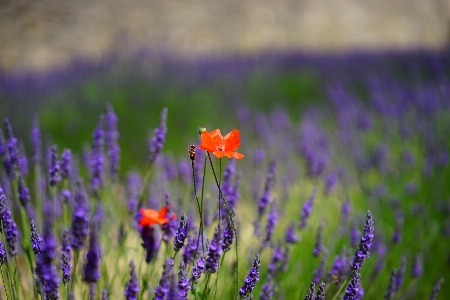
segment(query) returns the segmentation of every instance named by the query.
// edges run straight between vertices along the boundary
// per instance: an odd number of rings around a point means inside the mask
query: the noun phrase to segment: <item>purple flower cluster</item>
[[[209,246],[205,264],[206,270],[211,273],[215,273],[218,269],[220,256],[222,255],[223,232],[223,230],[221,226],[220,225],[216,227],[214,235],[212,240]]]
[[[117,126],[118,119],[110,103],[107,107],[106,122],[105,140],[105,144],[107,151],[108,155],[109,171],[111,179],[116,180],[118,176],[119,167],[120,163],[120,148],[118,142],[119,134]]]
[[[315,198],[316,198],[317,191],[317,187],[314,187],[313,191],[311,195],[305,203],[300,214],[300,218],[299,227],[300,229],[304,229],[306,226],[308,218],[312,211]]]
[[[72,257],[71,250],[71,236],[70,231],[66,230],[64,230],[63,235],[63,239],[61,251],[62,255],[61,262],[62,276],[62,280],[65,286],[67,284],[71,281],[71,272],[72,268],[71,261]]]
[[[244,282],[242,286],[239,291],[239,296],[240,294],[241,299],[249,299],[250,294],[253,290],[257,281],[259,280],[261,263],[260,260],[259,253],[257,253],[254,259],[254,261],[252,267],[244,280]]]
[[[185,240],[187,236],[187,225],[184,214],[181,217],[180,223],[178,227],[177,232],[174,239],[174,248],[175,252],[178,252],[184,245]]]
[[[357,270],[353,270],[351,278],[346,290],[343,300],[356,300],[360,290],[360,278],[359,269]]]
[[[37,258],[37,256],[39,256],[42,251],[42,245],[43,241],[40,235],[35,221],[31,219],[30,223],[31,231],[30,240],[33,252]]]
[[[98,226],[94,221],[91,225],[90,232],[89,247],[86,256],[86,261],[84,267],[83,276],[83,280],[88,283],[92,284],[97,282],[100,277],[100,272],[99,270],[101,254],[101,249],[98,238]]]
[[[77,188],[75,192],[75,205],[72,217],[71,233],[72,237],[71,244],[72,248],[76,251],[79,251],[86,246],[85,245],[86,238],[88,234],[89,224],[89,205],[86,192],[84,188],[83,184],[80,179],[77,183]]]
[[[12,214],[6,202],[6,197],[2,188],[0,186],[0,215],[2,224],[1,228],[3,228],[8,246],[8,253],[12,256],[17,255],[18,251],[17,247],[18,237],[18,231],[17,226],[15,222],[12,217]]]
[[[227,222],[225,227],[224,230],[223,238],[222,249],[223,252],[226,252],[230,250],[235,237],[234,230],[230,219],[227,219]]]
[[[165,142],[165,139],[167,131],[167,117],[168,109],[164,108],[161,113],[159,126],[154,130],[154,136],[150,139],[148,144],[149,148],[149,161],[153,164],[156,159],[156,158],[161,151]]]
[[[159,238],[155,236],[156,233],[154,228],[150,226],[140,226],[139,230],[142,240],[142,247],[145,249],[146,253],[146,262],[149,263],[154,260],[158,251],[161,238],[159,236]]]
[[[66,148],[67,149],[63,149],[63,151],[61,155],[61,160],[60,164],[61,172],[60,171],[62,178],[66,179],[70,177],[71,173],[72,165],[71,167],[72,161],[72,155],[71,150]]]
[[[360,270],[364,262],[369,256],[370,252],[370,248],[374,237],[374,224],[371,212],[368,210],[367,214],[365,226],[363,235],[360,242],[359,248],[356,252],[353,260],[352,265],[353,270]]]
[[[104,119],[102,115],[100,120],[93,134],[93,140],[91,153],[90,157],[91,187],[93,193],[97,195],[99,193],[99,189],[103,186],[104,176],[104,160],[105,162],[104,153]]]
[[[179,299],[182,300],[187,300],[188,298],[187,296],[190,289],[190,282],[188,276],[187,277],[186,265],[182,259],[179,266],[178,280],[179,279],[178,283]]]
[[[154,299],[157,300],[164,300],[169,291],[171,280],[171,274],[173,271],[173,258],[169,258],[165,260],[163,267],[163,272],[158,285],[155,289],[154,292]]]
[[[259,218],[261,218],[265,211],[267,206],[270,201],[270,194],[273,188],[275,178],[276,161],[272,160],[269,165],[266,180],[264,189],[263,194],[260,199],[258,205],[258,214]]]
[[[61,179],[60,168],[60,164],[58,158],[57,145],[53,145],[51,148],[51,155],[49,171],[49,185],[53,187],[60,183]]]
[[[139,283],[136,272],[135,267],[134,261],[130,259],[130,278],[126,285],[124,294],[127,300],[137,300],[139,289],[140,291]]]

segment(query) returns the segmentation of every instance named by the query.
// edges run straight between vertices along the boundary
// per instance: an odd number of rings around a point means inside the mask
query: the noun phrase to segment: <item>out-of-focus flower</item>
[[[150,208],[146,209],[143,208],[139,210],[142,216],[140,217],[139,221],[139,225],[144,226],[148,226],[154,224],[164,224],[168,222],[169,222],[169,218],[166,217],[167,209],[167,205],[163,206],[159,212],[155,210]],[[176,214],[172,214],[172,219],[176,219]]]
[[[139,286],[139,282],[136,274],[135,265],[133,260],[131,260],[130,263],[130,278],[126,285],[126,288],[124,294],[127,300],[136,300],[137,298],[138,293],[140,289]]]
[[[154,136],[150,139],[148,143],[149,147],[149,159],[151,163],[155,162],[156,159],[158,155],[161,151],[165,142],[165,138],[167,133],[167,117],[168,109],[164,108],[161,113],[160,118],[160,123],[158,127],[154,130]]]
[[[212,154],[221,159],[224,156],[231,158],[241,159],[245,156],[240,153],[234,151],[240,146],[240,131],[234,128],[231,132],[224,136],[222,136],[219,129],[216,129],[208,133],[206,130],[201,133],[201,140],[202,144],[198,146],[200,149],[212,152]]]

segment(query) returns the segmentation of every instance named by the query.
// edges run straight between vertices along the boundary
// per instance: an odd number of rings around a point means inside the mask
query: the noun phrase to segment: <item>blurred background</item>
[[[38,113],[43,132],[53,132],[46,139],[64,144],[76,150],[81,150],[83,142],[89,142],[99,114],[104,113],[106,102],[112,103],[119,117],[122,144],[131,145],[136,137],[143,141],[157,124],[159,113],[164,106],[169,107],[169,130],[179,131],[203,125],[217,126],[235,123],[238,117],[237,109],[266,110],[288,107],[292,118],[296,118],[303,106],[327,100],[325,87],[344,75],[357,78],[361,68],[374,74],[384,67],[403,77],[407,73],[410,62],[434,52],[446,57],[450,35],[450,0],[374,0],[316,1],[270,0],[184,1],[172,0],[96,1],[76,0],[64,3],[56,1],[1,0],[0,8],[0,118],[9,117],[19,136],[28,136],[33,115]],[[177,151],[184,151],[185,138],[168,134],[168,144]],[[146,147],[144,141],[137,152],[136,160],[144,158]],[[124,146],[124,161],[129,153]]]

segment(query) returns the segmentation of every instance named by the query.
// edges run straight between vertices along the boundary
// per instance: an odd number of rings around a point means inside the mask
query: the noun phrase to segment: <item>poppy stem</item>
[[[236,240],[235,246],[236,252],[236,271],[235,275],[236,287],[236,293],[235,298],[237,298],[237,294],[239,290],[239,272],[238,267],[239,263],[238,246],[238,236],[234,221],[234,217],[233,219],[234,214],[231,210],[220,188],[220,185],[218,181],[212,161],[209,151],[206,151],[212,169],[216,184],[219,190],[219,195],[222,199],[225,205],[229,215],[230,221],[232,225]]]
[[[202,193],[202,198],[201,205],[197,194],[196,176],[195,171],[194,160],[191,160],[192,172],[193,181],[194,189],[194,193],[196,200],[199,213],[200,221],[198,234],[197,241],[196,250],[194,254],[194,262],[196,259],[196,257],[198,249],[200,238],[200,236],[203,236],[203,212],[202,214],[203,206],[203,193],[204,181],[206,170],[206,157],[205,155],[204,168],[203,174]],[[204,247],[203,238],[202,239],[202,249],[204,252]]]
[[[219,158],[219,177],[218,186],[219,190],[221,189],[221,185],[222,169],[222,158]],[[218,215],[219,225],[221,221],[221,202],[220,195],[219,193],[218,211]]]

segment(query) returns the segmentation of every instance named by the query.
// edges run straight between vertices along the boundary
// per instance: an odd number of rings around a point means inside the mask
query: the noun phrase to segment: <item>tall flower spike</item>
[[[66,179],[70,177],[71,173],[71,171],[72,155],[71,150],[66,148],[67,149],[63,149],[63,151],[61,155],[61,165],[60,163],[61,171],[61,176]]]
[[[363,235],[360,242],[359,248],[356,252],[353,260],[352,265],[353,270],[360,270],[364,262],[369,256],[370,252],[370,248],[374,237],[374,224],[371,212],[368,210],[367,214],[365,226]]]
[[[70,241],[71,239],[70,231],[64,229],[63,234],[63,239],[61,251],[62,255],[61,262],[62,276],[62,280],[65,286],[67,284],[71,281],[71,272],[72,268],[71,261],[72,258]]]
[[[10,180],[11,180],[15,178],[14,165],[10,157],[8,150],[7,143],[3,135],[3,132],[0,128],[0,158],[2,158],[2,162],[7,175]]]
[[[178,227],[177,232],[174,239],[174,248],[175,252],[178,252],[184,245],[185,240],[187,235],[187,223],[183,214],[181,217],[180,223]]]
[[[260,219],[263,215],[269,202],[270,202],[270,194],[273,188],[274,182],[275,173],[276,165],[276,161],[272,160],[269,165],[264,189],[263,194],[260,199],[258,205],[258,215]]]
[[[173,258],[169,258],[165,260],[163,267],[163,272],[158,285],[155,289],[154,292],[154,300],[164,300],[169,291],[170,285],[171,273],[173,270]]]
[[[422,276],[423,274],[423,262],[422,253],[416,254],[413,265],[412,270],[412,276],[417,278]]]
[[[354,270],[351,277],[350,282],[347,287],[346,292],[344,296],[343,300],[356,300],[357,295],[359,294],[360,279],[359,268],[358,270]]]
[[[5,129],[7,142],[7,146],[10,159],[13,166],[18,166],[18,161],[19,157],[18,148],[17,144],[18,142],[13,133],[12,127],[10,121],[9,123],[9,119],[5,118],[4,122],[5,124]]]
[[[198,280],[201,276],[206,270],[205,265],[205,261],[204,257],[200,257],[194,265],[192,269],[192,274],[190,278],[191,289],[195,289]]]
[[[308,293],[305,298],[305,300],[314,300],[315,296],[314,297],[315,291],[315,283],[313,282],[311,282],[310,287],[308,291]]]
[[[437,282],[434,286],[432,290],[430,295],[429,300],[436,300],[438,293],[440,289],[441,285],[444,280],[443,278],[442,278],[437,281]]]
[[[388,287],[385,294],[384,299],[387,300],[393,299],[395,295],[395,293],[397,289],[396,282],[396,277],[397,271],[398,270],[394,269],[391,271],[391,275]]]
[[[42,145],[41,134],[39,126],[39,120],[36,114],[33,119],[33,125],[30,136],[31,136],[31,140],[30,138],[32,149],[32,155],[34,163],[40,163],[42,158]]]
[[[188,293],[190,289],[190,287],[189,280],[187,276],[186,265],[182,260],[180,263],[179,267],[178,280],[179,278],[178,285],[179,299],[182,300],[187,300],[188,298]]]
[[[100,277],[100,272],[99,270],[101,254],[101,249],[98,238],[98,226],[94,221],[91,225],[90,234],[89,247],[86,256],[86,262],[84,266],[83,279],[85,281],[88,283],[95,284]]]
[[[188,238],[188,241],[185,247],[184,246],[183,259],[184,263],[187,265],[193,262],[197,249],[197,230],[193,230],[190,234]]]
[[[227,221],[226,226],[224,230],[224,234],[222,246],[222,251],[225,252],[229,251],[234,240],[234,231],[230,219],[227,219]]]
[[[140,226],[140,229],[139,229],[142,240],[141,246],[145,249],[146,253],[146,262],[149,263],[154,260],[159,249],[160,241],[161,240],[160,233],[158,237],[156,235],[156,229],[150,226]]]
[[[325,300],[325,284],[326,283],[322,282],[321,283],[319,286],[315,300]]]
[[[93,140],[90,163],[91,179],[91,187],[93,194],[97,195],[100,189],[103,185],[104,177],[104,127],[104,119],[101,115],[98,125],[93,134]]]
[[[108,155],[109,170],[110,176],[113,180],[117,179],[120,161],[120,148],[118,142],[119,134],[117,126],[118,119],[113,109],[111,104],[107,105],[106,123],[105,142]]]
[[[348,221],[351,210],[351,205],[349,199],[347,198],[343,203],[341,208],[342,218],[342,222],[345,223]]]
[[[216,129],[210,132],[204,130],[201,134],[201,140],[202,144],[198,148],[210,152],[215,156],[219,158],[225,157],[230,158],[243,159],[244,155],[240,153],[235,151],[240,145],[240,131],[234,128],[231,132],[224,136],[222,136],[220,129]]]
[[[271,209],[269,213],[267,218],[266,231],[266,237],[264,243],[264,244],[269,245],[272,239],[273,234],[275,229],[275,227],[278,221],[278,213],[276,209],[275,202],[276,201],[273,201],[271,207]]]
[[[303,230],[306,226],[308,218],[312,211],[315,198],[316,198],[317,191],[317,187],[314,187],[313,191],[311,195],[305,203],[302,209],[300,216],[299,228]]]
[[[79,251],[85,247],[86,239],[88,234],[89,224],[89,205],[86,192],[84,188],[83,184],[80,179],[77,183],[77,187],[75,193],[75,205],[72,217],[72,221],[71,230],[72,238],[71,245],[75,251]]]
[[[156,158],[161,151],[165,142],[165,140],[167,132],[167,117],[168,109],[164,108],[161,113],[159,126],[154,130],[154,136],[150,139],[148,144],[149,146],[149,160],[152,164],[156,159]]]
[[[294,244],[299,242],[300,241],[300,237],[297,234],[295,230],[295,225],[292,223],[290,223],[286,229],[285,242],[289,244]]]
[[[325,265],[327,257],[326,253],[325,255],[324,253],[321,258],[320,262],[318,266],[313,272],[313,280],[311,280],[317,284],[318,284],[321,279],[323,278],[325,270]]]
[[[49,171],[49,182],[50,186],[54,187],[55,186],[61,181],[60,168],[60,164],[58,158],[57,145],[53,145],[51,149],[51,157]]]
[[[0,238],[0,268],[6,261],[6,253],[3,243]]]
[[[207,271],[211,273],[215,273],[217,271],[219,263],[219,260],[222,253],[223,234],[223,230],[219,223],[219,225],[216,228],[213,238],[209,247],[205,266]]]
[[[239,296],[240,294],[241,299],[249,299],[253,298],[249,295],[253,290],[257,281],[259,280],[261,263],[260,262],[260,258],[259,253],[257,253],[254,259],[253,265],[246,277],[242,286],[239,291]]]
[[[0,213],[2,225],[5,233],[6,240],[8,244],[8,251],[11,256],[16,256],[18,251],[17,247],[18,231],[17,226],[15,222],[12,217],[12,213],[6,203],[6,197],[2,188],[0,186]]]
[[[324,226],[322,222],[319,226],[316,237],[315,246],[313,250],[313,255],[317,257],[323,250],[324,249],[323,240],[323,230]]]
[[[19,176],[18,186],[19,198],[20,202],[23,207],[26,207],[30,200],[30,194],[29,190],[24,181],[22,177],[23,176]]]
[[[38,255],[39,256],[42,250],[42,245],[43,241],[40,235],[35,221],[33,220],[30,221],[31,231],[30,240],[32,247],[33,252],[37,258]]]
[[[130,263],[130,278],[126,285],[125,292],[124,294],[127,300],[137,300],[138,293],[140,289],[139,286],[139,282],[136,274],[135,265],[133,260],[131,260]]]

